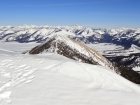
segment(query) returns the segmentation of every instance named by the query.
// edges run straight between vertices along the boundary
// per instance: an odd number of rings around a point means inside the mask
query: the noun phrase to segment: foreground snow
[[[60,55],[50,53],[37,55],[24,55],[20,54],[20,51],[27,49],[33,46],[36,43],[28,44],[24,44],[8,43],[0,43],[0,105],[140,105],[140,87],[132,83],[120,76],[116,74],[112,71],[110,69],[99,66],[82,63],[74,61]],[[16,49],[12,46],[17,46],[21,49]]]

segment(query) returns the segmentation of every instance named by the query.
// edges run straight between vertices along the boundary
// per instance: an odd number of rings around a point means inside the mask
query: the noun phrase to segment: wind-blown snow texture
[[[24,44],[14,43],[0,43],[0,83],[0,105],[98,105],[140,105],[140,87],[137,85],[127,80],[116,74],[109,69],[105,67],[77,62],[60,55],[52,53],[41,54],[37,55],[28,55],[20,54],[23,50],[32,48],[34,46],[38,44],[34,43]],[[19,48],[17,49],[13,46],[18,46]]]

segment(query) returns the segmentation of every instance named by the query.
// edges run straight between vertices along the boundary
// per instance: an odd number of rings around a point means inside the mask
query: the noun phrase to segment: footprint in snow
[[[0,105],[2,101],[5,100],[6,100],[7,103],[11,103],[12,101],[11,102],[10,97],[12,93],[12,91],[7,91],[0,94]]]
[[[1,63],[0,65],[3,66],[7,65],[7,61],[6,63]]]
[[[26,70],[31,69],[31,66],[27,66],[23,69]]]
[[[23,64],[25,65],[21,65],[16,68],[17,69],[25,68],[27,65],[28,64]]]
[[[11,78],[11,73],[3,73],[2,75],[7,78]]]
[[[43,61],[38,62],[41,64],[42,64],[45,62]]]
[[[36,76],[29,76],[27,79],[27,81],[23,82],[27,84],[32,82],[35,77]]]

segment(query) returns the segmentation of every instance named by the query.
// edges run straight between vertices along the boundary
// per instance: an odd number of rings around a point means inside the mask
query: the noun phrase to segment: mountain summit
[[[96,51],[94,50],[82,43],[74,40],[71,38],[67,36],[61,35],[57,35],[50,37],[46,42],[40,45],[35,47],[31,50],[28,52],[31,54],[37,54],[45,52],[57,53],[59,54],[75,60],[83,62],[92,64],[96,65],[100,65],[104,66],[111,67],[111,63],[109,61]]]
[[[127,67],[114,62],[111,62],[104,57],[100,54],[98,52],[82,43],[77,41],[73,39],[68,36],[64,35],[55,35],[48,38],[46,42],[35,47],[29,51],[29,54],[37,54],[49,52],[52,53],[56,53],[67,57],[74,60],[86,63],[97,65],[105,66],[109,68],[127,79],[135,83],[140,84],[140,74],[134,71],[130,68]]]

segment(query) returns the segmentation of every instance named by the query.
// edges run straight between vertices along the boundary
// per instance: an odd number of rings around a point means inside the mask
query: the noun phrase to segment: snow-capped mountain
[[[33,48],[33,49],[28,52],[31,54],[37,54],[45,52],[53,53],[57,53],[65,56],[72,59],[83,62],[92,64],[96,65],[100,65],[109,67],[111,68],[112,66],[110,62],[100,54],[96,51],[91,48],[80,42],[76,41],[69,37],[64,35],[55,35],[51,37],[46,41],[46,42]]]
[[[87,46],[83,43],[77,41],[67,36],[63,35],[55,35],[51,37],[44,43],[39,45],[28,51],[23,52],[23,53],[36,54],[46,53],[47,52],[52,53],[56,53],[67,57],[74,60],[78,61],[95,65],[99,65],[108,67],[117,73],[131,81],[139,84],[140,82],[140,74],[139,74],[131,69],[132,68],[129,68],[114,62],[111,62],[108,60],[95,50]]]
[[[80,26],[76,25],[70,26],[42,26],[28,25],[25,25],[21,26],[14,27],[6,26],[8,27],[1,26],[0,29],[0,40],[3,41],[11,41],[26,42],[43,42],[47,40],[47,38],[53,35],[58,33],[62,35],[69,35],[75,39],[82,41],[86,43],[93,43],[97,42],[102,43],[104,42],[117,44],[125,46],[126,48],[131,46],[133,44],[140,46],[140,28],[135,28],[131,29],[129,28],[111,29],[97,29],[87,28]]]

